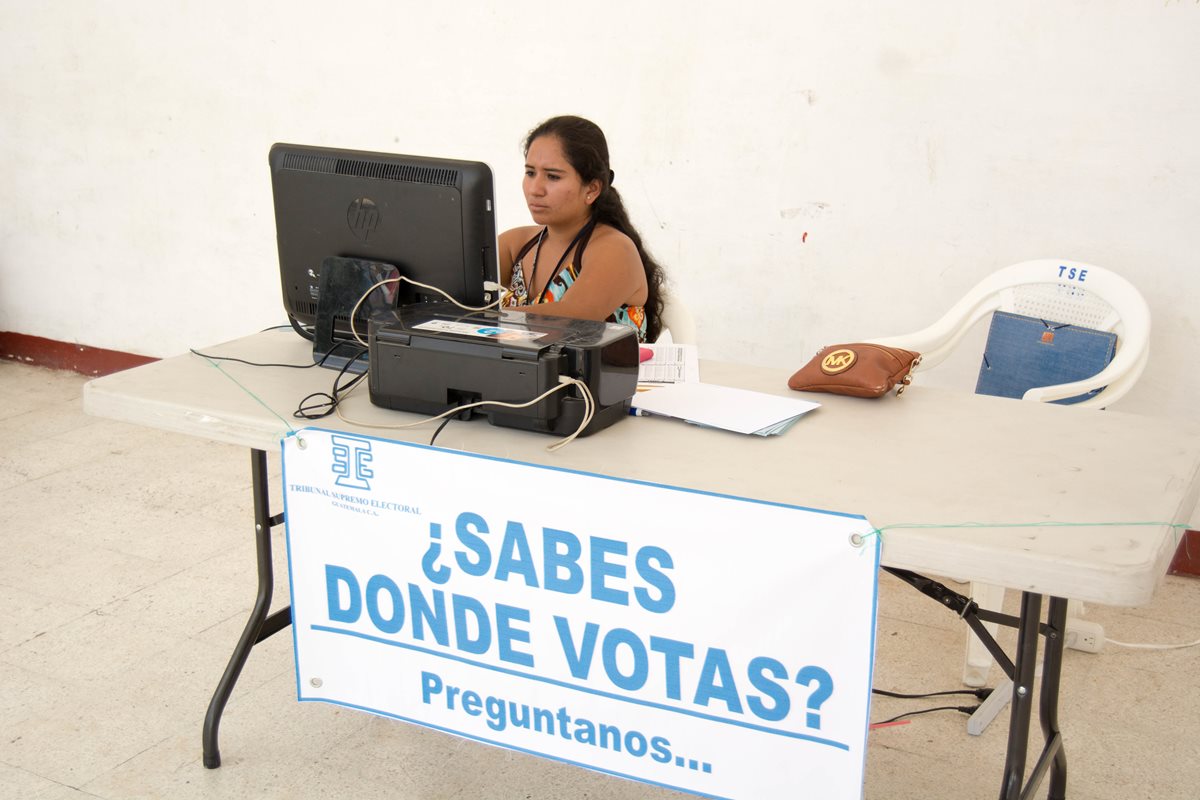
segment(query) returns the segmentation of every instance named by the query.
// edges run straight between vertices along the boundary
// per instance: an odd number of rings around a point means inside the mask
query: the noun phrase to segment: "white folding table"
[[[1066,761],[1056,717],[1068,598],[1122,607],[1146,604],[1156,591],[1200,490],[1200,424],[1010,400],[914,386],[901,395],[872,400],[809,394],[823,405],[782,436],[746,436],[659,418],[631,418],[549,454],[549,436],[491,426],[483,419],[451,422],[438,437],[437,446],[527,462],[867,516],[883,537],[882,564],[887,569],[962,615],[1013,679],[1011,722],[1001,798],[1031,797],[1048,773],[1050,798],[1065,798]],[[255,607],[211,702],[203,733],[205,766],[220,766],[217,733],[222,711],[253,645],[290,624],[290,608],[270,613],[273,567],[269,529],[284,519],[270,510],[265,454],[293,431],[311,424],[292,416],[304,396],[331,388],[335,372],[321,368],[297,369],[212,360],[190,353],[90,381],[84,389],[85,410],[91,414],[251,448],[259,581]],[[427,443],[435,426],[389,430],[385,426],[419,418],[373,406],[364,387],[344,402],[345,421],[334,415],[320,421],[321,427]],[[290,330],[271,330],[203,350],[207,354],[262,364],[310,364],[311,346]],[[704,362],[704,381],[783,395],[790,370]],[[988,611],[925,575],[940,575],[1004,586],[1023,593],[1019,618]],[[1041,638],[1045,639],[1039,713],[1045,743],[1031,770],[1026,771],[1036,661]],[[1018,628],[1018,644],[1011,660],[984,630],[987,620]]]

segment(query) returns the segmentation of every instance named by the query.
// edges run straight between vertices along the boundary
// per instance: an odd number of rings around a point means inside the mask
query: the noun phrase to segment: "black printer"
[[[587,385],[595,402],[594,416],[581,435],[596,432],[627,416],[637,382],[639,355],[636,333],[630,326],[510,311],[467,312],[449,303],[421,303],[392,309],[372,317],[369,327],[369,386],[371,402],[382,407],[430,415],[480,400],[525,403],[560,384],[560,376],[575,378]],[[463,411],[464,418],[480,414],[496,425],[561,435],[573,433],[585,417],[585,400],[578,386],[568,386],[523,409],[489,405]]]

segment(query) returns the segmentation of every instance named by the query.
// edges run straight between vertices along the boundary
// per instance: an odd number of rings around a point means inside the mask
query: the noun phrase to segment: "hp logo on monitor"
[[[352,201],[347,210],[347,222],[350,229],[356,237],[363,241],[368,241],[371,235],[379,225],[381,220],[379,211],[375,202],[369,198],[363,197]]]

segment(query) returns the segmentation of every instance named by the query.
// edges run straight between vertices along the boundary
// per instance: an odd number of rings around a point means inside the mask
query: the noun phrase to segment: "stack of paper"
[[[780,434],[787,430],[804,414],[819,407],[818,403],[800,399],[696,382],[683,382],[656,388],[634,395],[632,403],[635,413],[672,417],[700,425],[748,434],[765,435]]]

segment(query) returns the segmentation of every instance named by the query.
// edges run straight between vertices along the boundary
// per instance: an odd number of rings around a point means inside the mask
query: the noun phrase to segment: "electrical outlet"
[[[1065,643],[1067,648],[1090,653],[1097,653],[1101,651],[1105,640],[1103,628],[1100,624],[1079,619],[1068,619]]]

